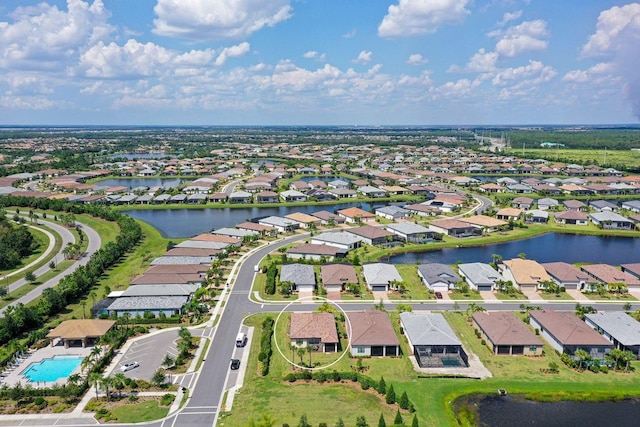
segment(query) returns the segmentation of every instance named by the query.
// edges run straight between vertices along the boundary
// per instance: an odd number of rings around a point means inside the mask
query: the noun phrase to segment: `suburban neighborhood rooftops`
[[[494,284],[499,280],[503,281],[504,279],[502,275],[495,270],[488,264],[477,262],[472,263],[458,264],[459,271],[471,282],[477,285],[490,284]]]
[[[291,339],[320,338],[322,343],[336,343],[339,341],[335,322],[335,318],[333,314],[328,312],[318,313],[307,313],[295,312],[291,314],[290,330],[289,335]]]
[[[537,284],[543,281],[547,281],[551,279],[545,270],[540,264],[533,260],[514,258],[515,259],[503,261],[503,263],[511,272],[516,282],[521,285],[524,284]]]
[[[352,265],[342,264],[327,264],[321,266],[321,273],[322,283],[325,285],[332,285],[350,283],[356,284],[358,281],[355,269]]]
[[[581,267],[583,271],[603,282],[608,283],[623,283],[627,285],[640,285],[640,279],[628,273],[624,272],[613,266],[606,264],[593,264],[589,265],[584,265]]]
[[[366,280],[369,285],[382,284],[387,285],[394,281],[402,281],[402,278],[393,264],[379,263],[373,263],[371,264],[365,264],[362,266],[364,275]]]
[[[385,311],[375,310],[368,310],[360,312],[348,312],[347,316],[351,325],[350,346],[384,345],[399,345],[399,341],[392,325],[390,321],[389,316]]]
[[[400,314],[401,322],[406,333],[410,338],[411,343],[415,346],[428,345],[461,345],[461,343],[450,326],[442,315],[437,313],[430,313],[418,314],[410,312],[404,312]]]
[[[530,311],[530,316],[558,341],[564,345],[611,345],[611,343],[598,333],[588,326],[579,318],[574,314],[570,312],[566,312],[556,311],[552,309],[547,309],[543,310],[534,310]]]
[[[312,265],[304,264],[295,264],[284,264],[281,269],[281,273],[280,278],[281,282],[286,281],[292,282],[296,285],[316,285],[314,270]]]
[[[439,282],[443,282],[449,284],[453,284],[461,281],[461,279],[451,268],[451,267],[445,264],[435,263],[431,263],[427,264],[422,264],[418,266],[418,270],[421,276],[430,284]]]
[[[513,312],[477,312],[472,315],[475,322],[494,345],[543,345],[540,340]]]
[[[549,274],[551,276],[563,283],[576,283],[583,281],[594,280],[589,275],[570,264],[563,262],[552,262],[541,264]]]
[[[109,307],[109,311],[145,310],[160,310],[164,309],[169,310],[179,310],[188,302],[189,296],[137,296],[135,297],[121,297],[116,299]]]
[[[353,228],[346,230],[349,233],[365,238],[371,239],[375,239],[384,238],[388,236],[392,236],[394,234],[380,227],[368,226],[363,226],[361,227]]]
[[[639,322],[624,312],[620,311],[609,311],[603,312],[585,314],[586,319],[613,337],[624,346],[636,346],[640,345],[640,322]]]

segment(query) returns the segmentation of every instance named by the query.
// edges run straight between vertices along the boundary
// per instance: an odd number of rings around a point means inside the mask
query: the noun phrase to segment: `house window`
[[[536,352],[537,350],[537,346],[530,346],[529,349],[530,352]]]
[[[365,353],[365,350],[363,346],[360,346],[356,347],[356,349],[358,354],[362,354]]]
[[[299,346],[300,346],[304,343],[303,342],[301,339],[297,339],[296,341],[296,345]]]
[[[309,345],[313,345],[322,343],[320,338],[309,338],[307,341]]]

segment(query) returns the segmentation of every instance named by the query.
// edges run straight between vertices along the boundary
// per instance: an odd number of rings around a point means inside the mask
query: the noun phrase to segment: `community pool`
[[[21,373],[32,383],[39,382],[54,382],[61,378],[67,378],[80,364],[83,358],[78,356],[54,356],[53,358],[43,359],[43,361],[31,363],[28,368]]]

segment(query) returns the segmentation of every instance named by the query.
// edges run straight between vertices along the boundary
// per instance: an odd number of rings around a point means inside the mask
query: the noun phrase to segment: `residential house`
[[[318,261],[322,260],[326,260],[330,261],[338,257],[344,258],[347,252],[344,250],[333,246],[309,243],[302,243],[289,248],[286,253],[288,258],[295,259],[306,259]]]
[[[388,291],[393,283],[398,282],[402,282],[403,280],[396,268],[393,264],[379,263],[363,264],[363,274],[368,288],[372,291]]]
[[[384,218],[391,220],[396,220],[405,218],[411,215],[411,212],[399,206],[391,205],[392,206],[387,206],[375,209],[375,214]]]
[[[354,190],[347,188],[331,188],[333,189],[329,189],[328,193],[333,195],[334,196],[339,199],[344,198],[356,198],[358,193]]]
[[[388,314],[384,311],[370,309],[365,311],[357,312],[348,312],[347,315],[351,328],[351,335],[349,336],[350,346],[350,350],[352,357],[368,357],[400,356],[400,344]]]
[[[329,188],[338,189],[348,189],[350,185],[349,182],[343,180],[337,179],[329,182],[328,181],[328,186]]]
[[[338,292],[342,291],[347,284],[359,284],[355,269],[352,265],[346,264],[326,264],[321,266],[321,277],[322,285],[326,288],[327,293]]]
[[[490,266],[489,264],[477,262],[472,263],[458,264],[458,271],[460,276],[465,279],[471,289],[479,291],[492,291],[495,287],[497,281],[505,281],[504,277]]]
[[[450,368],[468,367],[468,357],[462,346],[462,344],[442,314],[436,313],[430,313],[418,314],[410,312],[401,312],[400,317],[401,325],[408,342],[411,354],[415,357],[416,361],[421,368]]]
[[[238,225],[234,228],[227,227],[214,230],[211,234],[226,236],[231,237],[242,240],[246,238],[254,239],[258,237],[261,231],[268,230],[273,230],[273,227],[270,227],[254,223],[250,223],[254,226],[249,226],[248,224],[244,224],[244,226]]]
[[[389,224],[384,227],[384,229],[396,235],[398,239],[406,242],[417,243],[424,243],[435,238],[436,234],[435,232],[421,225],[409,222]]]
[[[375,187],[367,185],[364,186],[360,187],[357,188],[357,192],[358,192],[369,198],[379,198],[387,196],[385,191]]]
[[[617,205],[606,200],[597,200],[593,201],[589,201],[589,207],[590,207],[598,211],[607,211],[616,212],[620,209]]]
[[[640,213],[640,200],[629,200],[631,201],[626,201],[621,204],[621,208],[626,209],[636,213]]]
[[[351,207],[337,211],[337,215],[345,219],[345,223],[352,223],[350,224],[365,222],[375,221],[376,215],[371,213],[355,207]]]
[[[585,314],[585,323],[603,336],[617,348],[624,351],[629,351],[633,353],[636,359],[640,359],[640,323],[626,313],[621,311],[610,311],[606,312],[602,312]]]
[[[480,228],[484,232],[493,232],[507,229],[511,226],[506,222],[498,219],[483,215],[471,215],[473,216],[463,217],[459,218],[460,221],[467,223]]]
[[[547,223],[549,219],[549,214],[547,211],[539,209],[531,209],[533,210],[528,210],[524,212],[524,219],[525,223]]]
[[[619,284],[624,284],[629,289],[640,290],[640,279],[611,265],[605,264],[592,264],[590,265],[585,265],[581,266],[581,269],[590,276],[608,285]]]
[[[424,203],[415,204],[405,205],[404,208],[409,211],[411,215],[424,216],[434,216],[438,215],[442,212],[439,208],[423,204]]]
[[[418,275],[421,279],[423,283],[430,291],[437,292],[446,292],[451,289],[454,289],[456,284],[462,280],[448,265],[437,263],[431,263],[427,264],[422,264],[417,267]]]
[[[294,231],[294,230],[299,228],[299,223],[290,219],[276,216],[270,216],[268,217],[259,219],[258,223],[262,225],[267,225],[272,227],[282,233]]]
[[[394,234],[380,227],[368,226],[363,226],[361,227],[347,229],[346,232],[358,237],[365,243],[370,245],[375,246],[385,245],[391,242],[394,238]]]
[[[566,200],[562,202],[562,204],[566,210],[573,211],[579,211],[584,212],[588,210],[588,208],[586,204],[578,200]]]
[[[537,356],[542,355],[543,348],[543,344],[539,338],[512,312],[504,311],[496,312],[477,312],[472,315],[474,324],[481,334],[482,338],[495,355],[516,355]]]
[[[272,191],[262,191],[258,193],[257,193],[255,197],[257,203],[276,203],[279,201],[277,193]]]
[[[345,218],[339,216],[335,214],[325,210],[321,211],[313,212],[310,214],[320,219],[322,225],[337,225],[341,224],[345,222]]]
[[[252,194],[248,192],[244,191],[235,191],[230,194],[228,198],[229,202],[233,204],[247,203],[251,203],[252,201]]]
[[[525,210],[529,209],[533,206],[534,202],[534,199],[527,197],[516,197],[518,198],[514,198],[511,202],[511,207]]]
[[[304,264],[299,264],[286,264],[282,265],[280,275],[280,282],[291,282],[294,290],[298,290],[300,292],[311,292],[315,289],[316,283],[314,269],[312,265]]]
[[[349,251],[357,248],[361,246],[362,240],[360,237],[345,231],[338,232],[325,232],[311,237],[311,243],[315,244],[327,245],[339,248],[345,251]]]
[[[621,266],[621,270],[626,273],[631,275],[639,279],[640,279],[640,263],[633,263],[631,264],[622,264]]]
[[[523,213],[523,210],[518,208],[504,208],[499,210],[496,214],[496,218],[500,220],[509,221],[518,221]]]
[[[551,262],[541,264],[545,269],[553,281],[560,286],[565,287],[565,289],[585,290],[592,290],[593,284],[598,281],[583,271],[565,262]]]
[[[603,229],[624,230],[633,230],[635,227],[634,223],[629,219],[625,217],[614,212],[606,211],[602,211],[589,214],[589,219],[596,225]]]
[[[586,351],[591,357],[594,360],[604,361],[606,355],[614,348],[612,344],[601,335],[589,327],[579,318],[574,314],[570,312],[558,312],[552,309],[546,309],[544,310],[534,310],[530,311],[530,322],[531,326],[538,330],[541,336],[545,338],[554,349],[561,353],[567,354],[575,360],[579,359],[574,354],[579,349]]]
[[[284,200],[282,201],[289,202],[302,202],[307,201],[308,197],[307,195],[299,191],[295,190],[287,190],[280,193],[280,198]]]
[[[458,238],[465,237],[477,236],[482,234],[482,229],[479,227],[457,219],[444,219],[440,220],[434,220],[429,225],[429,229],[435,232]]]
[[[519,290],[535,291],[539,288],[541,282],[550,281],[551,279],[544,268],[540,264],[533,260],[515,258],[515,259],[503,261],[501,265],[502,274],[505,279],[512,282]]]
[[[300,228],[308,229],[310,228],[312,229],[321,225],[321,220],[317,217],[300,212],[295,212],[284,216],[288,219],[294,221],[298,223]]]
[[[318,313],[310,313],[292,312],[291,317],[289,333],[289,337],[293,346],[306,349],[309,345],[316,351],[326,353],[338,351],[339,341],[334,315],[328,312]]]
[[[556,222],[556,223],[568,225],[588,225],[588,219],[587,215],[582,212],[578,211],[564,211],[553,214]]]
[[[537,201],[537,203],[538,209],[543,210],[554,210],[558,208],[559,204],[558,200],[551,198],[542,198]]]

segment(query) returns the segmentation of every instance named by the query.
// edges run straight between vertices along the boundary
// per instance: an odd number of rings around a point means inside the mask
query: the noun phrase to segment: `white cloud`
[[[609,74],[613,69],[612,64],[608,63],[599,63],[586,70],[573,70],[568,72],[563,76],[562,80],[564,81],[576,83],[584,83],[592,81],[593,78],[599,75],[605,74]]]
[[[423,65],[425,64],[429,61],[420,54],[411,54],[407,60],[406,63],[410,65]]]
[[[480,83],[476,80],[471,80],[466,78],[453,82],[447,82],[439,87],[435,87],[430,90],[434,100],[442,98],[450,98],[454,99],[467,97],[472,94],[473,89],[477,87]]]
[[[604,11],[599,15],[595,33],[591,35],[587,43],[582,47],[582,54],[589,57],[594,56],[607,55],[623,47],[629,43],[634,36],[637,36],[640,29],[640,3],[632,3],[621,7],[616,6]]]
[[[498,99],[504,100],[511,99],[515,97],[524,98],[530,96],[535,92],[540,90],[542,85],[551,81],[558,73],[550,66],[545,66],[541,61],[530,61],[528,65],[513,68],[509,68],[502,70],[494,76],[492,83],[494,86],[502,88],[498,95]]]
[[[623,91],[631,105],[635,116],[640,120],[640,78],[638,78],[638,58],[640,58],[640,3],[632,3],[621,7],[616,6],[600,13],[596,26],[596,31],[590,37],[582,49],[582,56],[604,59],[609,63],[609,77],[613,79],[617,78],[621,79]],[[588,75],[592,76],[593,72]]]
[[[316,51],[308,51],[303,54],[304,59],[305,58],[310,59],[314,59],[320,62],[324,62],[326,59],[326,54],[324,53],[320,53]]]
[[[353,60],[354,63],[365,64],[371,61],[372,53],[372,51],[366,51],[362,50],[359,54],[357,58]]]
[[[442,25],[462,22],[470,12],[466,7],[471,0],[398,0],[398,4],[389,6],[387,13],[378,27],[378,35],[385,38],[393,38],[435,33]]]
[[[464,68],[461,68],[454,65],[448,70],[454,72],[485,73],[496,71],[496,63],[498,59],[498,54],[495,52],[486,52],[484,48],[481,48],[478,52],[474,54]]]
[[[292,14],[292,8],[289,0],[192,0],[188,1],[180,0],[158,0],[154,10],[158,18],[154,20],[155,27],[152,32],[162,36],[177,37],[199,40],[212,40],[245,38],[266,26],[271,27],[290,18]]]
[[[503,16],[503,18],[497,25],[501,27],[503,26],[509,22],[520,18],[522,14],[522,10],[518,10],[520,11],[512,12],[506,12]]]
[[[356,31],[357,30],[353,29],[351,31],[342,35],[343,38],[348,39],[355,37],[356,33]]]
[[[527,21],[515,26],[510,27],[504,31],[495,31],[488,34],[491,37],[499,37],[495,47],[496,52],[502,56],[513,57],[524,53],[538,51],[543,51],[548,47],[548,43],[544,38],[548,37],[547,23],[543,20],[536,20],[532,21]]]
[[[229,57],[238,57],[246,55],[250,50],[250,45],[248,42],[244,42],[238,45],[225,48],[221,52],[215,62],[215,66],[220,66],[224,64]]]
[[[36,6],[17,8],[11,15],[13,22],[0,22],[0,68],[10,69],[59,71],[64,69],[68,60],[76,58],[80,51],[104,39],[114,30],[107,22],[110,15],[100,0],[95,0],[92,4],[79,0],[67,0],[67,12],[45,3],[41,3]]]

